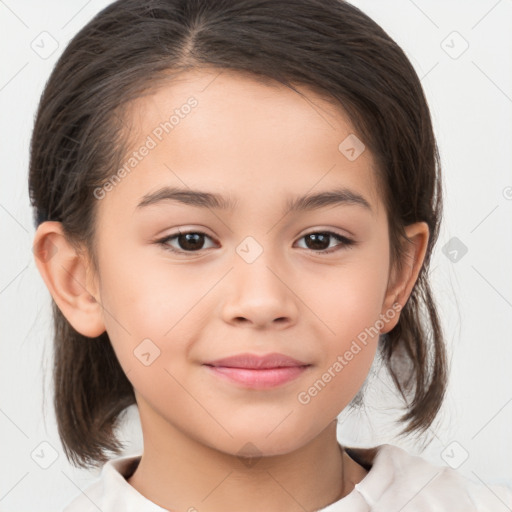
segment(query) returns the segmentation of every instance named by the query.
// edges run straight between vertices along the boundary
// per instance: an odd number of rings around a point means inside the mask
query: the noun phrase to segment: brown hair
[[[40,101],[31,142],[29,189],[36,225],[45,220],[60,221],[69,241],[88,250],[93,266],[97,270],[94,246],[96,202],[93,192],[119,167],[128,143],[123,134],[123,108],[131,100],[153,89],[170,74],[204,66],[235,70],[261,80],[274,80],[294,89],[293,83],[308,86],[345,109],[359,135],[378,163],[378,177],[389,220],[391,263],[401,269],[406,225],[423,220],[429,225],[430,235],[423,267],[395,328],[378,340],[381,355],[406,405],[406,412],[399,420],[407,423],[402,433],[423,432],[433,423],[442,403],[447,381],[446,353],[442,331],[427,276],[432,249],[437,239],[442,210],[442,191],[439,158],[428,106],[418,77],[401,48],[375,22],[357,8],[340,0],[124,0],[109,5],[77,33],[60,57],[46,85]],[[67,459],[78,467],[96,466],[108,460],[107,449],[118,455],[123,447],[114,433],[122,412],[135,401],[133,388],[119,365],[106,332],[92,340],[75,331],[53,301],[54,331],[54,404],[59,432]]]

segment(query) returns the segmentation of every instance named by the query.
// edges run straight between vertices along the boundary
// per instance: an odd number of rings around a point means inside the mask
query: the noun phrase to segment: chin
[[[233,438],[224,439],[220,442],[210,444],[210,446],[229,455],[236,456],[243,458],[251,458],[279,456],[288,454],[299,449],[312,440],[319,432],[307,435],[303,432],[292,431],[292,429],[283,429],[279,432],[266,429],[265,431],[250,429],[252,430],[241,433],[233,434]],[[269,436],[269,431],[272,432]]]

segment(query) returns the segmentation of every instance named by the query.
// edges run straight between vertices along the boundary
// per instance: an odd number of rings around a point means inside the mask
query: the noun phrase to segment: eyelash
[[[315,231],[304,234],[299,240],[313,234],[318,234],[329,235],[343,243],[329,249],[320,250],[316,251],[312,249],[309,249],[317,254],[325,255],[339,250],[352,248],[356,243],[355,241],[331,231]],[[189,254],[198,253],[202,250],[194,251],[186,251],[175,249],[168,245],[169,241],[183,235],[194,234],[204,235],[208,238],[212,238],[205,233],[200,231],[192,231],[182,232],[180,231],[177,233],[166,237],[156,242],[166,250],[174,253],[183,254]]]

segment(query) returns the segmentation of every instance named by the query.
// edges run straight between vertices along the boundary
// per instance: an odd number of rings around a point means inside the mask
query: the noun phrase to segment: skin
[[[387,217],[377,186],[373,158],[368,149],[352,162],[337,147],[354,130],[344,111],[303,86],[298,88],[304,96],[280,84],[266,85],[232,72],[206,70],[187,72],[154,93],[135,100],[127,112],[134,151],[155,128],[192,95],[199,103],[123,180],[98,201],[97,239],[99,274],[94,273],[87,255],[75,250],[64,237],[59,222],[45,222],[38,228],[33,244],[41,250],[50,242],[58,249],[52,259],[36,258],[37,267],[59,308],[77,331],[94,338],[106,330],[122,367],[135,389],[144,439],[142,462],[128,483],[149,499],[168,510],[233,511],[299,511],[320,509],[348,494],[367,472],[337,448],[336,418],[361,388],[376,354],[378,336],[374,336],[308,404],[301,404],[296,397],[319,379],[365,328],[372,326],[396,304],[405,305],[423,264],[429,233],[424,221],[405,227],[411,242],[402,273],[391,269]],[[298,378],[269,390],[246,389],[211,374],[201,363],[244,352],[259,354],[279,352],[311,364]],[[204,190],[232,197],[238,201],[233,211],[198,207],[167,200],[137,209],[142,197],[165,185]],[[354,204],[342,204],[309,211],[285,213],[285,199],[344,186],[367,198],[373,211]],[[194,253],[174,254],[156,242],[179,230],[207,234]],[[331,237],[319,248],[304,235],[328,229],[358,242],[349,248]],[[133,355],[138,345],[148,337],[161,353],[148,367]],[[258,243],[263,252],[250,264],[235,251],[248,235]],[[249,442],[258,455],[250,465],[242,456]],[[391,330],[399,320],[399,312],[380,329],[381,335]],[[187,250],[186,240],[166,242],[176,249]],[[317,251],[338,246],[338,250],[322,255]]]

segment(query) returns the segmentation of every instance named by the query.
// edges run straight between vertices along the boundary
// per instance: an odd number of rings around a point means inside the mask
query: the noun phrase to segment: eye
[[[314,250],[315,253],[324,254],[331,253],[344,248],[349,248],[355,245],[356,242],[346,237],[330,231],[320,231],[309,233],[300,238],[308,241],[306,243],[306,248]],[[341,243],[339,243],[333,246],[329,246],[333,238]]]
[[[354,246],[356,242],[346,237],[330,231],[309,232],[298,240],[306,239],[306,249],[310,249],[319,254],[326,254]],[[170,235],[156,242],[165,248],[164,249],[172,252],[184,254],[185,253],[198,252],[204,248],[205,239],[210,239],[212,238],[200,231],[194,231],[184,232],[178,231],[178,233]],[[335,246],[331,246],[332,238],[338,242]],[[176,242],[179,247],[172,246],[170,242]]]
[[[164,247],[163,248],[172,252],[180,253],[197,252],[203,248],[205,238],[211,238],[203,232],[195,231],[191,231],[183,233],[180,230],[177,234],[173,234],[156,242]],[[176,241],[180,248],[176,248],[170,245],[170,241]]]

